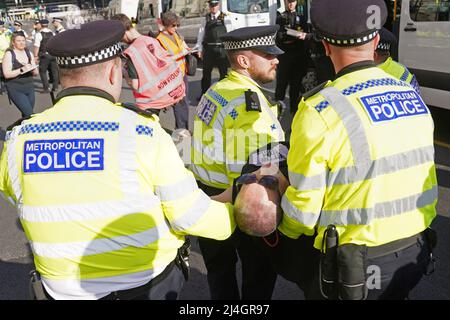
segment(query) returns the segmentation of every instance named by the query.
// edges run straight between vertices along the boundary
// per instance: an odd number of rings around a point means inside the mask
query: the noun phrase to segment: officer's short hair
[[[124,14],[120,14],[122,13],[118,14],[117,14],[112,17],[111,20],[119,20],[123,25],[126,31],[130,30],[132,27],[132,23],[130,19]]]
[[[161,19],[163,26],[167,27],[172,25],[175,24],[179,24],[180,19],[179,18],[174,12],[169,11],[161,14]]]

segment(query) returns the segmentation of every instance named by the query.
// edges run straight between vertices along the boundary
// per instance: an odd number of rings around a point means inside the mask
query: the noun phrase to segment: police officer
[[[54,35],[52,31],[48,27],[49,21],[46,19],[41,19],[37,25],[37,31],[35,35],[34,42],[34,55],[35,59],[39,64],[39,72],[40,76],[43,86],[43,92],[45,93],[49,92],[49,81],[47,73],[48,71],[52,84],[51,91],[57,91],[59,86],[59,81],[58,66],[55,57],[51,56],[47,51],[47,43]]]
[[[52,20],[53,27],[55,28],[55,34],[66,31],[62,24],[64,19],[56,17]]]
[[[312,22],[333,62],[337,74],[335,81],[327,83],[304,95],[292,125],[291,143],[288,160],[290,186],[282,199],[284,215],[278,230],[294,239],[317,232],[314,247],[329,253],[319,269],[328,271],[319,275],[323,281],[315,281],[316,289],[321,285],[324,296],[345,299],[404,299],[422,277],[431,260],[432,232],[427,229],[436,215],[437,185],[434,160],[433,123],[430,112],[420,96],[411,86],[393,77],[376,66],[373,60],[373,53],[379,41],[379,30],[386,19],[386,6],[383,0],[313,0],[311,8]]]
[[[14,32],[18,33],[22,33],[25,37],[27,40],[29,37],[29,36],[25,30],[24,31],[23,26],[21,22],[17,20],[16,19],[13,23],[14,28]]]
[[[201,188],[209,195],[217,194],[228,188],[240,174],[249,154],[258,148],[274,141],[284,141],[284,134],[277,118],[277,107],[264,95],[259,84],[274,81],[278,61],[276,56],[283,53],[274,43],[278,26],[262,26],[241,28],[225,34],[222,38],[232,69],[226,78],[216,83],[203,95],[197,108],[194,120],[194,131],[191,158],[191,168]],[[239,299],[239,292],[236,279],[237,248],[243,267],[242,299],[270,299],[276,276],[265,257],[256,250],[250,238],[237,230],[232,238],[222,241],[217,241],[200,238],[199,242],[208,273],[207,277],[212,299]]]
[[[277,71],[275,99],[280,101],[284,100],[287,88],[289,85],[289,95],[291,112],[295,112],[298,106],[300,93],[302,85],[301,83],[303,78],[307,72],[307,64],[308,56],[305,41],[310,39],[313,35],[307,33],[308,26],[305,15],[297,13],[296,9],[297,5],[297,0],[286,0],[286,11],[277,17],[276,24],[280,25],[280,30],[277,35],[277,44],[285,53],[279,56],[279,65]],[[287,31],[297,31],[298,35],[292,35]]]
[[[84,24],[78,29],[67,30],[48,42],[48,51],[56,56],[61,69],[61,81],[64,88],[58,95],[55,106],[19,124],[9,131],[1,159],[0,172],[0,191],[20,208],[21,222],[31,245],[38,274],[33,272],[32,286],[36,299],[176,299],[188,274],[185,235],[190,234],[222,240],[230,236],[235,227],[231,206],[210,200],[197,186],[194,177],[184,166],[170,137],[161,127],[156,117],[132,106],[117,104],[122,89],[121,40],[125,31],[120,21],[103,20]]]
[[[374,54],[374,60],[378,67],[382,69],[389,74],[402,81],[404,81],[409,84],[420,94],[420,87],[418,82],[415,76],[403,65],[393,60],[391,56],[391,51],[393,47],[397,45],[397,39],[395,35],[391,32],[385,28],[380,29],[380,40]]]
[[[210,12],[205,16],[205,20],[202,24],[199,30],[197,40],[197,46],[199,49],[198,56],[203,59],[203,74],[201,84],[202,95],[207,91],[211,84],[211,74],[214,67],[218,67],[221,81],[226,75],[229,64],[223,44],[220,38],[223,35],[227,33],[224,20],[225,15],[220,10],[220,5],[219,0],[210,0],[208,1]]]

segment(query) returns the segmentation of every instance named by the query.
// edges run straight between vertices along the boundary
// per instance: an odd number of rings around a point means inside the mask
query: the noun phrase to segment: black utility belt
[[[425,237],[423,233],[419,233],[410,237],[393,241],[379,246],[371,247],[367,247],[367,258],[371,258],[371,259],[391,254],[405,249],[411,246],[416,244],[418,240],[424,240]]]

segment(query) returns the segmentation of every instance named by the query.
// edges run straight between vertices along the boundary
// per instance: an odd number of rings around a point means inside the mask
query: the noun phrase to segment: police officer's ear
[[[236,57],[236,61],[239,67],[243,69],[247,69],[250,68],[250,58],[243,54],[238,54]]]
[[[326,56],[330,56],[330,47],[329,43],[324,40],[321,40],[325,50]]]

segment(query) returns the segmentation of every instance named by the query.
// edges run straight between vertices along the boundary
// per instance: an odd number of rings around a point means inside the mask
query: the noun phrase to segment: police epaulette
[[[126,103],[121,103],[121,106],[127,109],[145,117],[151,117],[156,114],[157,114],[157,111],[152,109],[141,109],[138,107],[133,103],[125,102]]]
[[[302,95],[305,100],[313,96],[319,92],[327,85],[329,81],[325,81],[311,90]]]
[[[21,124],[22,122],[31,118],[31,116],[28,116],[24,117],[14,122],[14,123],[7,127],[6,131],[10,131],[15,127]]]

